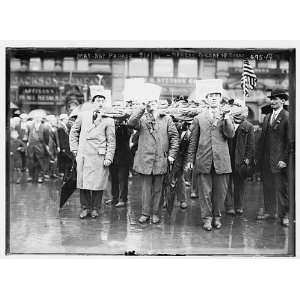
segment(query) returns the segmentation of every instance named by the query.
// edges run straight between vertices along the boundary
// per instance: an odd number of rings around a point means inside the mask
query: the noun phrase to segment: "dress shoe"
[[[87,209],[83,209],[80,214],[80,216],[79,214],[80,219],[84,219],[88,217],[89,213],[89,210]]]
[[[191,192],[191,193],[190,197],[193,198],[198,198],[198,196],[195,192]]]
[[[243,210],[241,207],[240,209],[236,209],[236,214],[241,215],[243,214]]]
[[[39,183],[43,183],[44,182],[43,178],[40,177],[40,179],[39,177],[37,182]]]
[[[28,177],[27,180],[27,182],[32,182],[33,178],[32,177]]]
[[[119,202],[113,199],[109,199],[111,200],[106,200],[105,203],[107,205],[114,205],[118,203]]]
[[[289,226],[289,218],[286,216],[284,216],[281,221],[282,226],[287,227]]]
[[[93,209],[91,213],[91,217],[93,218],[97,218],[99,215],[98,211],[96,210],[98,209]]]
[[[121,207],[125,207],[126,205],[126,203],[122,201],[119,201],[116,205],[115,203],[115,207],[120,208]]]
[[[233,209],[227,209],[226,212],[227,216],[228,215],[234,216],[235,214],[235,210]]]
[[[185,185],[186,187],[190,187],[191,185],[191,183],[187,181],[185,181]]]
[[[207,231],[211,231],[212,229],[212,222],[211,218],[207,218],[209,219],[205,219],[202,228],[203,226],[203,229]]]
[[[180,203],[180,208],[182,209],[186,209],[188,206],[186,201],[184,201]]]
[[[19,178],[16,180],[16,184],[20,184],[21,180],[21,178]]]
[[[213,223],[213,224],[216,229],[220,229],[222,227],[221,218],[222,217],[215,217]]]
[[[139,219],[138,220],[139,223],[143,224],[147,223],[150,219],[150,217],[145,215],[141,215]]]
[[[152,222],[153,224],[157,224],[160,223],[160,219],[158,215],[153,215],[152,218]]]

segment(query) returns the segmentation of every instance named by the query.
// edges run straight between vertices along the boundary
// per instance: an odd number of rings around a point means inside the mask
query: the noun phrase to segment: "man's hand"
[[[244,161],[247,166],[250,164],[250,161],[247,157]]]
[[[174,163],[175,159],[173,157],[169,156],[168,155],[168,160],[171,165]]]
[[[105,167],[106,167],[110,166],[112,162],[108,159],[104,159],[104,164],[103,162],[104,166]]]
[[[187,163],[185,168],[188,172],[188,170],[192,170],[193,168],[193,163]]]
[[[278,168],[281,169],[287,167],[287,164],[284,162],[283,161],[279,161],[277,165]]]
[[[61,152],[61,151],[60,147],[57,147],[57,152]]]

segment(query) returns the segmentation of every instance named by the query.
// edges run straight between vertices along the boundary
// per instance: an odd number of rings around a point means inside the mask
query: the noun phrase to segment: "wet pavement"
[[[280,225],[279,220],[265,221],[257,221],[255,218],[261,203],[262,188],[260,183],[247,182],[246,195],[245,215],[233,217],[223,216],[223,228],[209,232],[204,231],[201,227],[199,200],[188,199],[188,209],[182,210],[178,203],[170,217],[164,209],[161,223],[157,225],[150,224],[142,225],[137,222],[141,209],[139,176],[134,176],[129,182],[129,202],[126,208],[117,208],[104,205],[104,198],[99,218],[81,220],[77,217],[80,211],[78,190],[73,194],[63,209],[59,213],[59,189],[61,181],[57,179],[42,184],[32,183],[10,184],[10,253],[37,253],[116,254],[134,253],[138,255],[145,254],[178,254],[182,255],[189,254],[193,255],[202,254],[209,255],[213,254],[268,255],[284,255],[291,254],[292,228],[285,228]]]

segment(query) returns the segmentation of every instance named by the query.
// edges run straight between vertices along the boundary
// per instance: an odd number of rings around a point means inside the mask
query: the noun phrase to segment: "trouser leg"
[[[276,191],[277,187],[276,186],[275,177],[270,170],[271,169],[265,168],[263,171],[263,184],[264,204],[264,209],[265,213],[271,214],[274,215],[276,211]]]
[[[151,215],[152,199],[152,175],[139,175],[141,176],[142,194],[142,214],[146,216],[150,216]]]
[[[231,209],[234,209],[234,198],[235,188],[233,178],[233,174],[230,174],[229,177],[228,185],[228,189],[226,194],[225,203],[225,208],[227,211]]]
[[[116,203],[119,201],[119,170],[118,166],[114,165],[111,165],[109,171],[110,169],[111,181],[111,195],[112,193],[113,202]]]
[[[128,192],[128,184],[129,170],[129,166],[120,166],[119,169],[119,184],[120,194],[120,198],[123,202],[127,202]]]
[[[228,187],[228,184],[229,174],[216,174],[215,171],[212,171],[212,200],[213,216],[217,217],[221,217],[221,212],[223,209]]]
[[[246,184],[246,180],[239,176],[239,174],[235,174],[233,177],[234,183],[234,205],[236,209],[243,209],[244,204],[245,188]]]
[[[274,174],[277,188],[276,194],[277,202],[278,200],[279,213],[281,217],[288,215],[289,211],[289,207],[288,188],[288,179],[287,170],[285,169],[280,172],[281,173]]]
[[[153,178],[152,186],[153,210],[153,214],[158,215],[160,215],[162,204],[161,198],[162,190],[162,185],[164,176],[162,175],[154,175]]]
[[[181,202],[186,202],[186,189],[184,177],[183,171],[179,173],[178,172],[177,179],[176,188],[176,192],[177,200]]]
[[[196,168],[194,168],[192,172],[192,178],[191,193],[195,193],[197,196],[199,191],[198,177],[198,174],[196,172]]]
[[[198,177],[198,184],[199,196],[201,212],[201,218],[203,219],[208,218],[212,218],[213,214],[212,207],[212,202],[211,198],[212,194],[212,176],[209,172],[209,174],[203,174],[199,173],[197,177]]]
[[[81,208],[84,209],[91,209],[91,191],[89,190],[84,189],[80,189],[80,200]]]
[[[101,208],[102,197],[103,195],[103,190],[98,190],[100,191],[91,191],[91,207],[93,210],[97,210]]]

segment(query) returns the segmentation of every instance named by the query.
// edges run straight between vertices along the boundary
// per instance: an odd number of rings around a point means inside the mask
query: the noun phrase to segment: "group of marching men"
[[[214,228],[219,229],[222,225],[221,213],[225,204],[225,212],[231,215],[243,214],[245,193],[245,182],[255,168],[261,168],[264,193],[264,209],[259,212],[257,219],[276,218],[279,214],[282,226],[289,226],[288,173],[288,164],[290,148],[288,126],[288,112],[282,107],[289,96],[282,90],[273,90],[270,97],[272,112],[265,117],[260,138],[255,147],[254,126],[247,121],[248,109],[241,101],[235,101],[230,105],[235,108],[231,110],[222,109],[223,94],[221,90],[210,88],[205,97],[206,107],[195,117],[191,123],[173,118],[161,109],[166,107],[166,100],[145,101],[137,108],[126,122],[111,118],[104,114],[105,96],[100,94],[93,96],[91,101],[94,105],[93,109],[80,112],[76,117],[61,115],[59,121],[51,126],[51,117],[48,123],[37,117],[27,128],[26,152],[29,163],[29,181],[36,175],[41,183],[47,174],[54,175],[52,165],[56,161],[51,149],[52,141],[56,141],[56,148],[59,165],[59,172],[66,173],[72,162],[71,157],[76,158],[77,168],[77,186],[80,191],[81,219],[89,217],[98,218],[103,195],[110,177],[112,198],[105,203],[119,207],[126,206],[128,191],[128,177],[133,163],[132,171],[140,175],[142,211],[138,221],[142,224],[149,222],[156,224],[160,222],[163,203],[164,178],[171,168],[176,180],[176,195],[182,209],[187,208],[185,174],[187,170],[193,173],[194,188],[197,187],[204,229],[210,231]],[[11,155],[16,148],[22,154],[23,145],[21,139],[12,137],[16,146],[11,147]],[[185,107],[187,101],[183,98],[178,98],[177,107]]]

